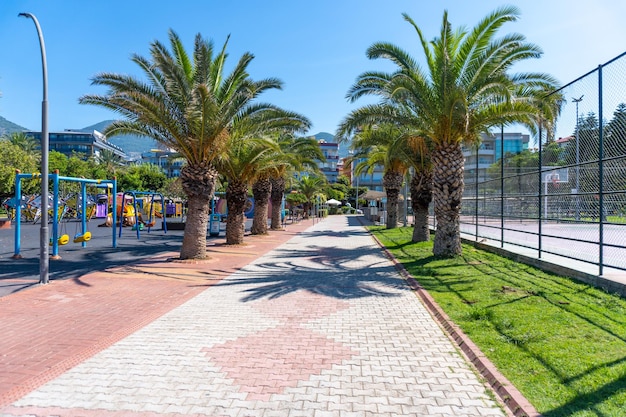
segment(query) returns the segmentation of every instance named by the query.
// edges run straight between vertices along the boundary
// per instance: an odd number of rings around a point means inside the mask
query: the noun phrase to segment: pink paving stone
[[[282,296],[276,299],[265,299],[254,304],[254,307],[263,313],[271,317],[282,321],[285,323],[302,323],[332,314],[336,312],[347,308],[350,306],[349,302],[330,297],[303,291],[296,292]]]
[[[240,392],[248,393],[247,400],[269,400],[272,394],[282,393],[288,387],[296,387],[299,381],[307,380],[313,375],[319,375],[323,370],[330,369],[334,364],[338,364],[358,353],[349,347],[302,327],[301,326],[281,326],[263,331],[203,350],[220,369],[239,386]],[[333,352],[328,356],[326,352]]]

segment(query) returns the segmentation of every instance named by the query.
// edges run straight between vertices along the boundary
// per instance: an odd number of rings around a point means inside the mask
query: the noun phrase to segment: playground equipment
[[[59,225],[61,216],[59,212],[59,181],[75,182],[81,184],[81,192],[80,196],[81,208],[81,226],[79,231],[75,235],[73,239],[74,243],[81,243],[84,248],[87,241],[91,240],[91,234],[87,229],[87,221],[86,217],[87,209],[87,194],[86,189],[88,185],[99,187],[103,186],[107,187],[111,186],[113,193],[116,193],[117,185],[116,180],[101,180],[67,177],[60,176],[57,171],[48,175],[48,179],[53,181],[52,212],[51,220],[53,219],[52,235],[51,240],[52,248],[51,259],[60,259],[58,252],[58,248],[59,244],[66,244],[70,237],[65,234],[59,236]],[[14,259],[21,258],[20,252],[21,246],[20,238],[21,230],[21,204],[16,204],[15,211],[16,226],[15,231]],[[21,188],[21,179],[34,179],[43,177],[40,173],[22,174],[18,171],[16,174],[15,189],[15,201],[22,201]],[[112,238],[112,247],[117,247],[115,229],[113,229]],[[116,201],[113,201],[113,219],[115,222],[116,216]]]
[[[121,201],[121,206],[122,218],[119,224],[119,237],[121,237],[124,224],[124,218],[131,219],[126,225],[132,226],[135,231],[139,240],[140,236],[140,232],[144,225],[149,230],[156,225],[156,217],[161,217],[163,222],[163,227],[164,233],[167,233],[167,229],[166,216],[163,215],[163,204],[165,200],[161,193],[142,191],[125,191],[122,196]],[[139,196],[146,196],[150,197],[148,213],[148,222],[144,221],[140,216],[137,203]],[[126,204],[127,196],[132,198],[132,206]],[[157,215],[157,208],[160,207],[160,216]],[[158,202],[154,200],[157,195],[160,199]],[[142,200],[142,207],[146,202]]]

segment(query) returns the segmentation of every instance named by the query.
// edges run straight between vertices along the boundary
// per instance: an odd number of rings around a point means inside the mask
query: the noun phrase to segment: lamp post
[[[40,284],[47,284],[49,280],[49,273],[48,242],[49,238],[48,225],[48,157],[49,152],[48,115],[48,97],[47,68],[45,46],[43,34],[37,18],[32,13],[19,13],[17,17],[24,17],[32,19],[36,27],[39,39],[41,53],[43,81],[42,118],[41,141],[41,217],[40,240]]]
[[[576,104],[576,126],[575,130],[576,150],[576,221],[580,221],[580,206],[579,189],[580,185],[579,176],[580,152],[579,135],[579,104],[585,95],[581,95],[578,99],[572,97],[572,101]]]

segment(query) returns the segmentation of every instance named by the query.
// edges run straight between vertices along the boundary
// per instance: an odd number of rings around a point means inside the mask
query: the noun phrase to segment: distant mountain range
[[[30,130],[7,120],[4,117],[0,116],[0,135],[8,134],[16,132],[20,132]]]
[[[158,147],[157,142],[148,137],[133,135],[118,135],[106,139],[111,143],[121,148],[129,155],[147,152]],[[0,135],[30,130],[7,120],[0,115]],[[106,120],[81,129],[70,129],[74,131],[85,132],[91,132],[95,130],[101,132],[114,120]],[[313,135],[317,140],[324,140],[330,143],[335,143],[334,135],[326,132],[321,132]],[[339,144],[339,156],[344,157],[348,155],[348,148],[349,144]]]
[[[129,155],[147,152],[158,147],[156,141],[153,139],[145,136],[131,135],[115,135],[117,136],[107,137],[107,140],[111,143],[123,149],[125,153]],[[91,132],[95,130],[102,132],[107,126],[113,122],[113,120],[106,120],[98,123],[78,130],[82,132]]]

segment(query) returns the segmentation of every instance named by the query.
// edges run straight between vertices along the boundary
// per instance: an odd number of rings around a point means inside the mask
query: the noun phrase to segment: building
[[[110,151],[124,160],[128,157],[121,148],[107,141],[106,136],[95,130],[91,133],[69,130],[61,132],[49,132],[49,150],[59,152],[69,157],[76,153],[84,154],[86,157],[97,156],[104,150]],[[41,140],[41,132],[25,132],[26,135],[34,137],[39,143]]]
[[[175,150],[169,149],[152,149],[149,151],[141,154],[141,162],[144,163],[156,165],[165,173],[168,178],[178,177],[180,176],[180,172],[185,163],[184,158],[180,158]]]
[[[478,181],[481,182],[487,180],[487,169],[492,165],[501,159],[502,155],[519,153],[529,148],[530,138],[528,134],[524,134],[517,132],[512,133],[493,133],[481,135],[481,143],[478,149],[462,146],[463,152],[465,159],[465,172],[466,170],[465,184],[476,182],[476,167],[478,170]]]
[[[324,162],[319,161],[318,166],[326,178],[329,183],[335,183],[339,175],[339,144],[335,143],[328,142],[322,139],[317,142],[318,143],[322,152],[326,159],[326,161]]]

